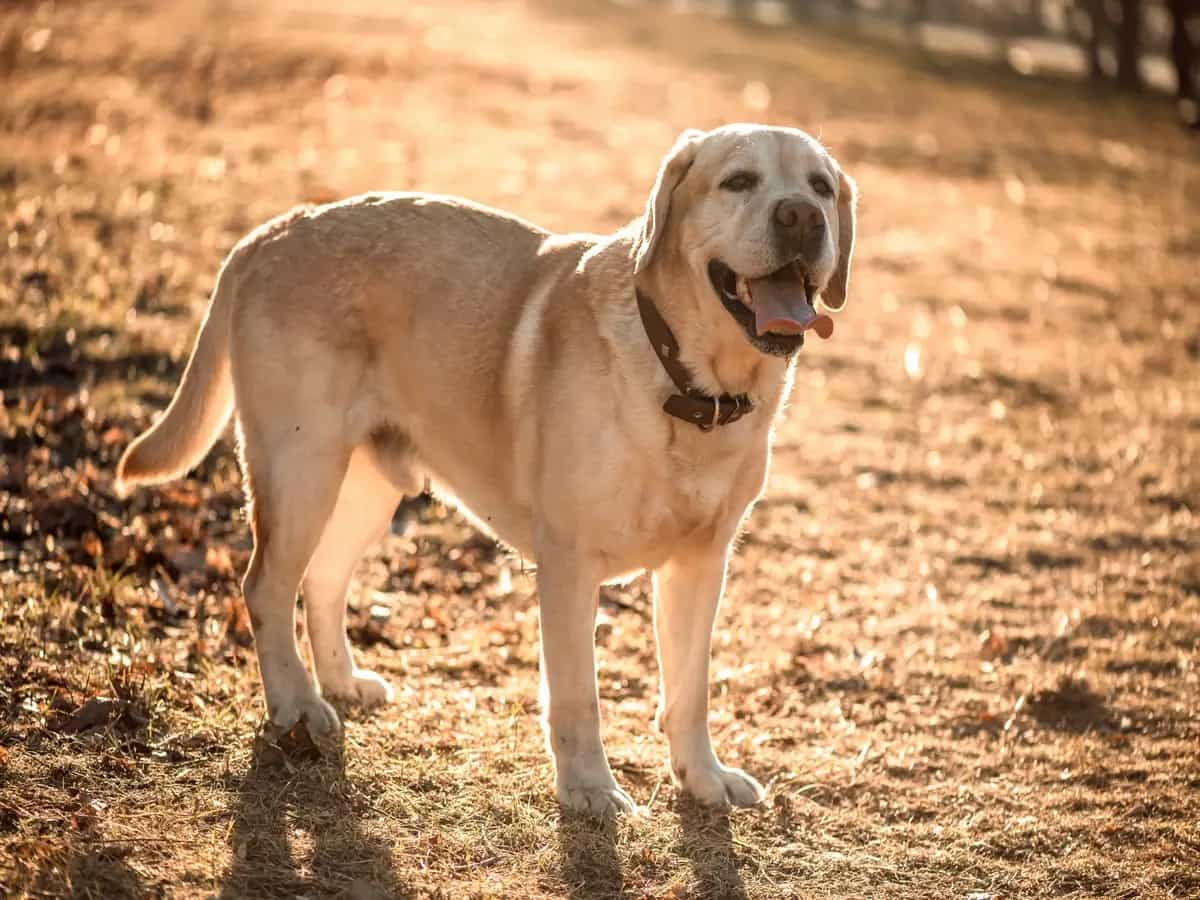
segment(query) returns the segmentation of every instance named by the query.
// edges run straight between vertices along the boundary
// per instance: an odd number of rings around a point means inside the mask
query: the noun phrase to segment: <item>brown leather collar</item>
[[[754,409],[753,403],[746,394],[733,395],[725,394],[715,398],[692,386],[690,374],[679,358],[680,349],[676,338],[650,298],[637,289],[636,298],[644,329],[659,360],[680,393],[671,395],[663,404],[664,412],[696,426],[703,432],[711,431],[714,426],[730,424]]]

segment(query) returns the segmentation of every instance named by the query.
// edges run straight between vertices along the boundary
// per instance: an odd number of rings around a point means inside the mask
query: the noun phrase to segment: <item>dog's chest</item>
[[[668,451],[654,458],[642,458],[622,472],[609,486],[607,503],[601,504],[605,521],[600,532],[605,554],[621,570],[656,567],[685,545],[730,539],[742,514],[757,493],[762,478],[755,479],[755,467],[745,452],[716,454],[691,454]]]

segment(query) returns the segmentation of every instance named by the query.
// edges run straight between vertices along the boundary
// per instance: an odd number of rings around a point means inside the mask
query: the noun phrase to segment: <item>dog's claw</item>
[[[703,804],[720,809],[728,809],[736,807],[751,807],[761,803],[765,796],[765,790],[757,780],[741,769],[717,765],[711,768],[688,771],[686,778],[682,779],[684,789]]]
[[[629,795],[617,786],[615,782],[609,785],[594,785],[566,786],[558,791],[559,801],[562,807],[572,812],[587,814],[602,819],[608,819],[619,815],[638,816],[642,811]]]
[[[333,735],[340,731],[340,721],[336,712],[330,704],[315,693],[307,697],[299,697],[282,704],[270,714],[270,729],[273,733],[284,734],[291,730],[298,722],[303,721],[313,737]]]
[[[357,669],[342,682],[322,683],[322,692],[324,696],[355,703],[366,709],[392,702],[394,698],[394,690],[384,678],[370,670]]]

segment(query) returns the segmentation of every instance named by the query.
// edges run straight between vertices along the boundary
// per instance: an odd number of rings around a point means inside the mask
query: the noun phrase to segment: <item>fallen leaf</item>
[[[1000,633],[989,629],[984,631],[980,636],[980,652],[984,660],[993,660],[1005,655],[1008,649],[1007,639]]]
[[[103,432],[100,437],[101,444],[105,446],[111,446],[125,442],[127,438],[126,432],[118,426],[114,425]]]
[[[94,531],[88,530],[82,536],[80,542],[81,546],[85,553],[95,559],[99,559],[103,554],[103,546],[98,536]]]
[[[69,734],[76,734],[108,724],[120,714],[121,703],[111,698],[103,697],[93,697],[85,703],[73,714],[50,724],[51,730]]]
[[[205,565],[217,574],[226,577],[234,575],[234,569],[229,549],[224,545],[209,545],[205,553]]]

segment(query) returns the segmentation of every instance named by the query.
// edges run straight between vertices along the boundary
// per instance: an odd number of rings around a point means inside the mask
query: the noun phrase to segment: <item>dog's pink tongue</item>
[[[755,314],[757,335],[761,336],[769,332],[785,334],[798,334],[812,329],[823,339],[827,339],[833,334],[833,321],[828,315],[818,314],[809,303],[803,285],[795,280],[770,277],[750,280],[749,284]]]

